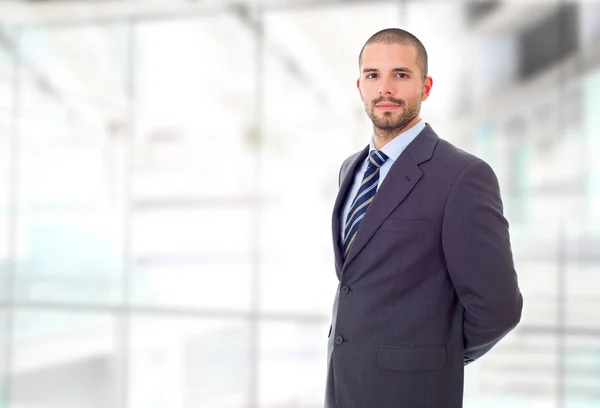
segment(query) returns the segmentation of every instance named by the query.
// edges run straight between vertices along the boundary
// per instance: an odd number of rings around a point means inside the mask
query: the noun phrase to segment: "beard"
[[[380,97],[371,101],[370,109],[366,109],[367,114],[376,129],[386,132],[402,129],[408,125],[420,112],[421,102],[418,98],[409,103],[401,99]],[[398,104],[401,108],[401,112],[382,112],[382,116],[377,116],[375,112],[375,105],[382,102],[388,102]]]

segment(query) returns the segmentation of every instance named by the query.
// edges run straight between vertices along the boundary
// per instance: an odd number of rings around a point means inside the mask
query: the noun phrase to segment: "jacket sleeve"
[[[523,305],[523,299],[518,286],[518,281],[514,266],[509,234],[509,225],[503,214],[503,209],[497,177],[489,165],[480,159],[469,164],[456,179],[447,199],[442,228],[442,243],[449,274],[465,311],[463,324],[464,338],[464,361],[465,365],[477,359],[486,353],[519,323]]]

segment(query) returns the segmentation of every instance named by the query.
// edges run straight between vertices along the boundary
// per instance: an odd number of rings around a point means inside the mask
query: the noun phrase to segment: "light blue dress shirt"
[[[385,178],[391,167],[405,149],[427,125],[422,119],[409,129],[395,137],[380,150],[389,157],[380,169],[379,180],[377,187],[377,191]],[[351,188],[344,205],[341,217],[341,237],[343,238],[345,222],[351,207],[352,202],[356,195],[362,182],[363,176],[367,168],[368,160],[368,155],[361,165],[357,168]],[[375,149],[374,140],[372,135],[370,145],[369,154]]]

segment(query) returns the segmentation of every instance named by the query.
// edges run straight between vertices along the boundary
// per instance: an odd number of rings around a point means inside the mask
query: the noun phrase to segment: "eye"
[[[375,73],[370,73],[366,75],[366,78],[371,79],[373,79],[377,77],[377,74]]]
[[[398,76],[401,78],[408,78],[409,76],[407,74],[403,73],[397,73],[397,77]]]

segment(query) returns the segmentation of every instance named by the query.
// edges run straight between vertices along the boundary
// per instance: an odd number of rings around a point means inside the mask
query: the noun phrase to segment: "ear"
[[[421,100],[423,101],[427,100],[430,94],[433,83],[432,77],[428,76],[424,81],[422,89]]]
[[[365,102],[364,101],[364,96],[360,88],[360,78],[358,78],[356,83],[361,99],[361,101]]]

